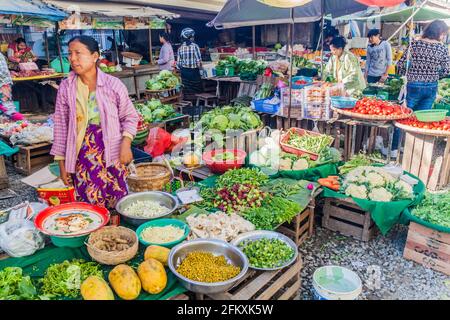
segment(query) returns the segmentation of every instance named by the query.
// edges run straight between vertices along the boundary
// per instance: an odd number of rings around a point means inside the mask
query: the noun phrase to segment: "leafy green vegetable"
[[[164,105],[159,101],[161,100],[153,99],[144,103],[136,103],[135,106],[136,110],[141,114],[145,122],[150,123],[160,122],[172,118],[176,114],[175,110],[172,105]]]
[[[222,188],[226,187],[229,188],[236,184],[247,184],[255,186],[259,186],[263,184],[268,181],[268,176],[260,171],[259,169],[253,168],[242,168],[236,169],[229,170],[222,175],[218,178],[216,184],[217,188]]]
[[[256,240],[246,240],[239,244],[239,246],[243,251],[249,260],[249,264],[254,267],[261,268],[275,268],[284,265],[288,261],[293,258],[295,253],[293,249],[283,241],[279,239],[273,239],[264,238]]]
[[[146,88],[150,90],[154,90],[171,89],[176,88],[179,84],[179,79],[171,72],[167,70],[162,70],[157,76],[153,78],[146,81]]]
[[[350,160],[348,161],[343,165],[339,167],[339,171],[341,175],[344,175],[356,168],[362,166],[370,166],[373,162],[368,156],[362,153],[359,153],[359,154],[352,156]]]
[[[71,261],[66,260],[62,263],[50,265],[46,271],[44,278],[41,279],[42,285],[42,290],[44,294],[54,297],[63,296],[71,298],[77,298],[80,294],[80,287],[82,282],[87,278],[94,275],[103,277],[100,265],[94,262],[87,262],[81,259],[75,259]]]
[[[450,192],[442,194],[435,194],[427,193],[425,197],[421,203],[417,207],[412,210],[412,214],[427,222],[445,227],[450,228]]]
[[[301,135],[295,131],[290,131],[290,135],[287,144],[288,144],[299,149],[319,154],[326,148],[328,148],[332,141],[333,141],[333,137],[326,135],[313,135],[306,132]]]
[[[18,267],[5,267],[0,273],[0,300],[48,300],[49,297],[42,295],[38,295],[35,287],[32,282],[31,277],[23,275],[23,270]]]

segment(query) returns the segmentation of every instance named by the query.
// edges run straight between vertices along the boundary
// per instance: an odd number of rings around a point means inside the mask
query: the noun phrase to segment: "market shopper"
[[[333,38],[330,44],[330,48],[332,53],[332,56],[327,64],[322,78],[325,79],[330,76],[332,76],[336,82],[343,84],[346,91],[349,95],[357,96],[361,95],[366,86],[364,76],[361,70],[358,58],[352,53],[345,49],[346,41],[342,36]]]
[[[17,38],[13,43],[9,44],[7,52],[8,60],[8,65],[9,69],[14,70],[19,70],[19,63],[34,62],[38,60],[37,56],[34,54],[30,47],[28,47],[26,43],[24,38]]]
[[[113,209],[118,200],[127,194],[127,186],[125,181],[127,174],[126,166],[132,159],[131,142],[136,132],[138,117],[137,113],[129,97],[125,85],[117,78],[106,74],[97,68],[97,64],[99,57],[99,47],[97,41],[87,36],[78,36],[69,40],[69,60],[73,71],[69,74],[68,78],[61,82],[57,96],[54,119],[54,141],[51,153],[59,163],[61,178],[66,185],[73,184],[78,200]]]
[[[181,37],[183,42],[181,46],[179,47],[177,56],[178,56],[177,66],[180,70],[183,88],[183,93],[198,93],[202,91],[201,79],[200,72],[200,67],[202,66],[201,55],[199,47],[194,41],[194,37],[195,33],[193,29],[189,28],[184,28],[181,33]]]
[[[6,60],[6,58],[0,52],[0,111],[4,114],[9,117],[14,121],[24,120],[24,116],[21,113],[17,112],[14,103],[12,99],[12,84],[13,84]]]
[[[367,51],[365,73],[365,78],[368,83],[375,83],[380,82],[384,83],[388,77],[388,72],[389,68],[392,63],[392,51],[391,46],[388,41],[382,40],[379,29],[373,29],[368,32],[369,46],[367,47]]]
[[[173,70],[174,62],[174,54],[172,46],[170,42],[169,35],[166,33],[161,33],[159,36],[159,40],[162,45],[157,63],[158,63],[160,70],[167,70],[171,71]]]

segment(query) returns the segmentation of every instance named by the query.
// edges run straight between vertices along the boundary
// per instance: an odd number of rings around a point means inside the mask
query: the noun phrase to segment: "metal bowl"
[[[116,208],[117,212],[122,215],[123,219],[128,223],[135,226],[139,226],[144,223],[148,221],[166,216],[172,214],[179,207],[179,202],[177,198],[168,193],[159,191],[149,191],[145,192],[132,193],[128,195],[123,198],[117,203]],[[166,213],[156,216],[150,218],[146,218],[131,216],[124,213],[125,209],[130,205],[139,200],[141,201],[146,200],[151,200],[161,203],[159,204],[166,207],[169,209]]]
[[[187,290],[198,293],[209,294],[224,292],[232,288],[248,271],[248,260],[244,253],[235,246],[223,241],[214,239],[197,239],[182,243],[174,247],[170,252],[168,261],[168,265],[171,271],[179,280]],[[241,268],[241,272],[235,277],[226,281],[212,283],[200,282],[191,280],[179,274],[176,270],[188,253],[192,252],[197,251],[210,252],[215,255],[223,255],[228,261],[230,263]]]
[[[253,269],[267,271],[279,270],[288,266],[295,262],[298,256],[298,249],[296,244],[288,237],[282,234],[277,232],[271,231],[257,230],[259,231],[253,231],[241,234],[236,238],[232,241],[232,244],[239,248],[239,244],[245,241],[253,241],[258,240],[263,238],[272,239],[278,239],[284,242],[294,250],[294,256],[288,261],[287,261],[282,265],[278,267],[274,268],[263,268],[255,267],[249,264],[249,267]]]

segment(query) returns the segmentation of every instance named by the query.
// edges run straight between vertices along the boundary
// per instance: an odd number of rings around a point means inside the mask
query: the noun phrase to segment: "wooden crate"
[[[428,268],[430,268],[450,276],[450,233],[446,233],[437,231],[413,222],[410,222],[406,244],[403,255],[405,259],[412,260]]]
[[[315,202],[315,198],[321,191],[321,190],[313,196],[311,201],[307,208],[306,208],[300,213],[295,217],[293,221],[289,223],[285,223],[276,229],[277,231],[284,234],[289,237],[299,246],[308,238],[313,234],[314,220]]]
[[[207,166],[202,165],[202,166],[195,168],[188,168],[183,165],[176,167],[176,171],[177,170],[179,174],[184,174],[187,178],[189,180],[193,180],[197,179],[199,180],[203,180],[213,175],[214,175]],[[183,180],[185,180],[184,178],[183,176]]]
[[[299,291],[301,284],[300,273],[302,266],[302,259],[299,253],[297,261],[292,265],[284,269],[273,271],[259,271],[250,269],[240,282],[227,292],[207,295],[197,294],[195,298],[202,300],[206,298],[217,300],[287,300],[295,298]]]
[[[450,183],[450,138],[447,138],[446,147],[442,156],[436,156],[437,151],[436,144],[440,139],[444,139],[444,137],[438,137],[416,133],[406,132],[405,135],[405,142],[402,163],[402,168],[406,171],[419,177],[430,190],[436,190],[444,187]]]
[[[161,101],[162,104],[166,104],[180,102],[181,100],[181,94],[179,90],[177,89],[171,89],[167,90],[165,89],[163,90],[154,90],[156,91],[149,90],[145,90],[144,92],[144,96],[146,100],[156,99]]]
[[[14,156],[16,160],[14,166],[17,171],[26,175],[29,175],[51,163],[53,160],[53,156],[50,155],[52,144],[48,143],[43,143],[27,146],[18,146],[19,152],[16,154]]]
[[[9,180],[6,169],[4,156],[0,156],[0,190],[5,189],[9,187]]]
[[[327,198],[326,197],[323,209],[322,227],[326,228],[330,230],[339,232],[344,235],[352,237],[362,241],[368,241],[376,235],[377,229],[371,217],[369,212],[364,211],[350,198],[343,199]]]
[[[173,132],[176,129],[189,128],[190,123],[190,119],[189,115],[182,115],[169,119],[168,119],[158,123],[151,123],[148,125],[149,129],[157,127],[163,128],[165,130],[169,132]]]

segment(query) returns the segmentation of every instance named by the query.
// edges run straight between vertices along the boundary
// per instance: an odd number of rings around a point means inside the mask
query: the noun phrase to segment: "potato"
[[[168,266],[168,261],[170,250],[170,249],[160,246],[154,245],[152,245],[147,247],[144,253],[144,260],[147,260],[151,258],[155,259],[162,263],[164,266]]]
[[[147,292],[151,294],[157,294],[163,291],[167,284],[167,276],[166,272],[162,263],[155,259],[150,258],[140,264],[137,270],[140,279],[142,284],[142,288]]]
[[[114,300],[114,295],[111,289],[106,281],[102,278],[98,276],[90,276],[82,283],[80,288],[81,294],[84,300]]]
[[[120,264],[113,268],[109,274],[108,278],[111,285],[117,295],[121,298],[125,300],[131,300],[136,299],[139,295],[141,291],[141,282],[138,276],[134,270],[129,266],[124,264]]]

